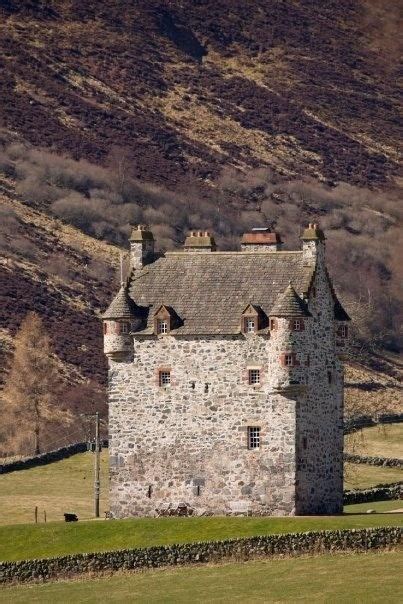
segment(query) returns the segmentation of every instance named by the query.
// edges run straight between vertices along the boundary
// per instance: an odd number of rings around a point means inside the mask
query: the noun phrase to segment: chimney
[[[258,227],[250,229],[252,230],[243,234],[241,241],[241,251],[271,251],[275,252],[280,250],[282,243],[280,235],[277,233],[272,231],[267,227]]]
[[[208,231],[198,231],[194,230],[189,232],[184,244],[184,250],[188,252],[196,252],[200,253],[211,252],[216,250],[216,246],[214,238]]]
[[[316,223],[309,223],[307,228],[305,228],[302,234],[301,239],[303,243],[302,246],[304,259],[309,262],[318,260],[324,262],[325,258],[325,236],[323,232]]]
[[[147,225],[138,225],[133,227],[131,235],[129,239],[130,243],[130,264],[132,269],[141,269],[144,265],[153,261],[154,257],[154,238],[152,233]]]

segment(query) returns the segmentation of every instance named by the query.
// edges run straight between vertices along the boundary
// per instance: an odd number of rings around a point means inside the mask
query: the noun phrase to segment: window
[[[127,323],[120,323],[120,332],[121,334],[125,334],[129,333],[129,324]]]
[[[292,366],[294,365],[294,361],[293,356],[292,354],[285,354],[284,357],[284,362],[285,366]]]
[[[275,319],[270,319],[270,330],[272,331],[276,329],[277,327],[277,323]]]
[[[244,329],[245,333],[254,333],[256,329],[256,322],[255,318],[251,317],[248,317],[244,319]]]
[[[299,319],[294,319],[292,322],[292,329],[295,331],[301,331],[302,327],[302,321]]]
[[[331,384],[332,384],[332,371],[328,370],[327,373],[328,383]]]
[[[157,333],[160,334],[167,334],[169,330],[169,324],[167,319],[158,319],[157,322]]]
[[[260,384],[260,369],[254,368],[256,369],[249,369],[248,372],[248,381],[249,385],[256,385]]]
[[[348,334],[348,329],[346,325],[340,325],[338,328],[337,332],[339,336],[343,338],[347,338]]]
[[[108,325],[105,321],[103,324],[103,331],[104,335],[107,334],[108,329]]]
[[[162,387],[167,387],[171,385],[171,374],[170,370],[160,370],[159,373],[159,386]]]
[[[256,449],[260,447],[260,427],[248,427],[247,431],[248,441],[248,448],[251,449]]]
[[[302,440],[303,448],[303,449],[307,449],[307,438],[305,435]]]

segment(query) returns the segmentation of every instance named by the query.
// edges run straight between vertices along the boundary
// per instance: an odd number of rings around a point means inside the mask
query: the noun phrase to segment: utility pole
[[[100,515],[99,511],[100,489],[100,448],[99,425],[99,414],[97,411],[95,414],[95,448],[94,471],[94,516],[98,519]]]
[[[100,504],[100,454],[101,450],[100,435],[100,424],[99,411],[94,414],[79,414],[83,417],[95,418],[95,443],[89,442],[87,447],[95,453],[94,462],[94,515],[96,519],[100,517],[99,509],[100,509],[99,502]]]

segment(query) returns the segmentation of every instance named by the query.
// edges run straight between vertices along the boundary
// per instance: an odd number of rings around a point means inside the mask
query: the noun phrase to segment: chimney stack
[[[154,237],[148,226],[144,225],[138,225],[133,227],[131,235],[129,239],[130,243],[130,263],[132,269],[141,269],[144,265],[153,261],[154,257]]]
[[[211,252],[216,250],[216,246],[214,238],[209,231],[191,230],[186,238],[184,245],[184,250],[188,252],[197,252],[202,253],[207,252]]]
[[[316,223],[309,223],[307,228],[305,228],[302,234],[301,239],[303,243],[302,247],[304,259],[309,262],[314,261],[325,261],[325,237],[324,233]]]
[[[257,227],[251,229],[251,231],[243,234],[241,241],[241,251],[279,251],[281,247],[282,243],[280,235],[267,227]]]

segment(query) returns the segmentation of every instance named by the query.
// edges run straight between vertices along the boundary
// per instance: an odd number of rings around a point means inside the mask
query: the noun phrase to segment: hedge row
[[[210,542],[205,542],[85,554],[79,554],[48,559],[0,563],[0,581],[4,583],[46,580],[86,573],[98,573],[122,570],[135,570],[200,563],[216,562],[229,559],[242,561],[264,556],[308,554],[341,551],[365,551],[371,549],[385,548],[397,546],[401,541],[402,529],[395,527],[360,529],[283,534]]]
[[[383,484],[377,485],[373,488],[358,490],[344,491],[343,500],[344,505],[363,503],[388,500],[397,500],[401,498],[403,493],[403,482],[396,482],[398,483]]]
[[[375,466],[395,467],[402,468],[403,466],[403,459],[395,458],[376,457],[364,456],[356,455],[348,453],[344,453],[344,461],[345,461],[357,464],[367,464]]]
[[[385,414],[381,415],[376,418],[367,415],[354,418],[348,419],[344,421],[344,433],[349,433],[354,432],[363,428],[375,426],[379,424],[394,423],[398,423],[403,422],[403,413],[399,414]]]

